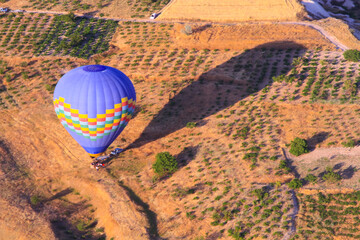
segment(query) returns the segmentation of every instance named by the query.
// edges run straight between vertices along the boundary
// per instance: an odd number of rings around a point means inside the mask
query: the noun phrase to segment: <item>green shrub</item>
[[[80,45],[81,43],[84,39],[84,38],[81,34],[77,33],[75,33],[70,36],[70,41],[69,45],[73,47]]]
[[[70,13],[63,15],[59,15],[55,17],[61,21],[66,22],[75,22],[76,18],[75,14],[71,12]]]
[[[295,79],[296,78],[292,76],[288,76],[284,74],[277,76],[273,76],[272,79],[274,82],[283,82],[285,81],[287,83],[292,83]]]
[[[337,173],[335,173],[331,167],[327,167],[326,169],[326,173],[323,175],[322,179],[327,182],[330,183],[335,183],[341,180],[341,175]]]
[[[359,51],[355,49],[349,49],[351,50],[346,50],[343,54],[344,58],[348,61],[357,62],[360,60],[360,51]]]
[[[80,231],[85,231],[87,226],[86,227],[86,223],[83,221],[81,220],[77,223],[76,228]]]
[[[317,179],[317,177],[316,176],[312,174],[308,174],[305,178],[306,181],[310,183],[316,183]]]
[[[29,77],[27,72],[22,72],[21,74],[23,78],[23,79],[27,80]]]
[[[351,139],[346,142],[342,142],[342,145],[345,147],[349,147],[350,148],[355,147],[356,143],[353,139]]]
[[[51,93],[54,91],[55,87],[55,85],[53,85],[45,84],[45,86],[46,90],[50,92]]]
[[[6,74],[5,77],[7,82],[11,82],[12,78],[11,80],[11,75],[10,74]]]
[[[99,227],[101,228],[97,228],[96,231],[97,232],[104,232],[104,227]]]
[[[303,139],[296,137],[291,143],[290,149],[290,153],[296,156],[298,156],[302,154],[307,153],[309,152],[307,143],[305,139]]]
[[[297,189],[302,187],[303,185],[302,181],[299,179],[296,178],[292,180],[288,183],[289,188],[293,189]]]
[[[193,122],[188,122],[186,125],[187,128],[192,128],[196,127],[197,123]]]
[[[256,189],[251,192],[253,195],[257,197],[258,201],[262,201],[266,198],[269,197],[269,193],[265,190],[267,189],[263,187],[263,188]]]
[[[175,158],[168,152],[161,152],[156,155],[156,160],[152,167],[153,167],[155,173],[160,177],[162,177],[171,174],[177,170],[178,168],[178,164]]]
[[[41,202],[41,198],[39,196],[35,195],[30,197],[30,201],[32,205],[37,205]]]

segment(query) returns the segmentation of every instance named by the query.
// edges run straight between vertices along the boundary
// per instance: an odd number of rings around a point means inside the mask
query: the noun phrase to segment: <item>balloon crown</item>
[[[99,65],[87,65],[89,66],[85,66],[83,69],[84,71],[91,72],[100,72],[105,70],[106,68],[105,66]]]

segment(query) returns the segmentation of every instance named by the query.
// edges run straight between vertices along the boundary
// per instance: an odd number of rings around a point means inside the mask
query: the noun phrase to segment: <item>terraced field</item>
[[[314,195],[308,195],[300,194],[301,207],[299,221],[299,229],[298,234],[295,235],[295,239],[307,239],[311,238],[316,239],[334,239],[338,237],[353,239],[357,239],[360,238],[358,223],[359,221],[359,208],[358,203],[360,194],[357,190],[351,193],[345,193],[326,194],[320,192]]]
[[[0,48],[2,48],[1,53],[6,56],[13,55],[17,55],[26,57],[43,55],[48,56],[56,56],[69,55],[84,58],[88,58],[92,55],[109,50],[109,42],[117,27],[117,22],[110,20],[78,18],[67,14],[66,17],[58,16],[54,17],[50,15],[40,14],[26,14],[21,13],[17,14],[1,15],[1,43]]]

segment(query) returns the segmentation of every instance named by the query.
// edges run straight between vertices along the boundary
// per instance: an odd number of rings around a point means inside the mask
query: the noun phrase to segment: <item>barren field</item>
[[[202,0],[197,1],[185,0],[173,0],[164,10],[158,19],[177,20],[200,20],[216,22],[254,21],[291,21],[303,18],[306,14],[303,6],[297,0],[274,0],[238,1],[234,0],[226,1]]]
[[[282,239],[287,236],[304,239],[326,236],[332,238],[358,237],[358,228],[352,224],[358,222],[357,192],[352,195],[339,191],[337,195],[323,197],[312,191],[333,189],[341,188],[357,189],[360,177],[357,171],[358,149],[351,155],[345,155],[352,143],[358,144],[360,133],[358,128],[360,108],[358,104],[359,65],[345,60],[340,52],[316,31],[302,26],[261,24],[242,24],[230,26],[198,24],[192,26],[193,34],[183,34],[184,24],[122,22],[113,29],[111,24],[96,20],[75,19],[70,23],[54,20],[53,16],[42,14],[16,14],[10,18],[3,18],[0,66],[0,167],[0,203],[7,208],[0,212],[0,238],[15,239],[197,239]],[[108,167],[97,172],[89,167],[91,160],[86,153],[70,136],[58,121],[52,105],[52,96],[56,82],[65,73],[75,67],[94,63],[112,66],[120,69],[132,79],[137,93],[137,107],[135,116],[124,131],[109,148],[122,147],[125,151],[112,159]],[[159,179],[152,168],[156,154],[166,151],[175,156],[180,168],[172,175]],[[296,137],[307,139],[311,153],[294,158],[288,151],[290,143]],[[75,32],[82,33],[87,29],[109,29],[79,41],[75,52],[65,50],[72,41],[67,38]],[[303,182],[302,189],[294,191],[288,184],[294,177]],[[26,39],[28,34],[40,34],[42,40],[40,44]],[[324,158],[319,151],[324,147],[337,156]],[[14,47],[18,42],[30,51],[26,54]],[[20,26],[35,21],[40,22],[31,33],[32,26]],[[63,41],[65,49],[56,52],[58,41]],[[97,43],[111,46],[98,52]],[[61,32],[48,31],[50,25],[56,26]],[[301,206],[296,219],[292,214],[297,212],[297,200]],[[317,180],[312,182],[306,177],[313,174]],[[334,176],[334,183],[324,176]],[[346,220],[335,219],[339,214]],[[13,215],[10,221],[3,221]]]

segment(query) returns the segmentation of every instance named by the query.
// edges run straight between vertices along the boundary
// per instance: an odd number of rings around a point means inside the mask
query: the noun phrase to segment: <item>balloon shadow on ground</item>
[[[204,73],[195,81],[194,81],[169,100],[169,101],[155,116],[142,133],[139,138],[129,145],[126,149],[136,148],[153,141],[166,136],[186,126],[187,122],[195,122],[198,124],[205,124],[203,119],[220,111],[234,104],[252,94],[257,92],[272,82],[272,77],[288,73],[291,69],[291,64],[294,58],[301,57],[306,51],[305,47],[294,42],[286,41],[280,42],[271,42],[260,45],[250,50],[247,50],[212,69]]]

